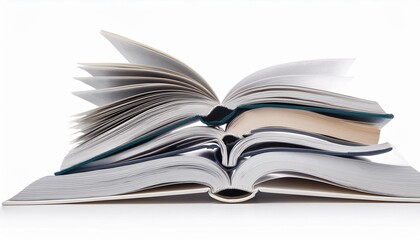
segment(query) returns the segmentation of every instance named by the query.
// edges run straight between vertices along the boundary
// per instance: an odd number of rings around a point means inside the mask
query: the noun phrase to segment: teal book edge
[[[251,109],[262,108],[264,107],[269,108],[283,108],[303,110],[350,119],[361,120],[367,122],[380,122],[393,119],[395,117],[391,114],[379,114],[346,110],[315,107],[298,105],[282,104],[274,104],[265,103],[263,104],[242,105],[233,110],[220,119],[214,120],[207,120],[206,117],[197,115],[171,124],[155,131],[149,133],[120,146],[100,154],[92,158],[70,167],[59,171],[55,173],[56,176],[65,174],[88,163],[101,159],[138,145],[151,139],[180,127],[194,122],[199,121],[209,126],[216,126],[223,125],[229,122],[238,115],[243,112]]]

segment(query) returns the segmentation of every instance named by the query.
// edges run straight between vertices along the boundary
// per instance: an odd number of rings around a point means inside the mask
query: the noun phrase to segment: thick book
[[[327,59],[304,61],[276,65],[256,72],[238,82],[220,103],[211,87],[199,74],[183,63],[169,55],[137,42],[109,32],[101,32],[130,63],[97,63],[81,64],[81,68],[88,72],[91,77],[75,78],[95,89],[73,93],[97,106],[91,110],[78,114],[75,120],[79,134],[75,141],[77,146],[69,152],[63,161],[60,170],[53,175],[44,177],[34,182],[3,204],[12,205],[73,203],[192,194],[207,194],[214,199],[224,202],[241,202],[253,198],[258,192],[393,202],[420,202],[420,173],[408,165],[396,154],[393,145],[379,142],[381,130],[394,116],[385,112],[377,102],[341,94],[334,91],[335,84],[348,80],[346,73],[352,63],[353,59]]]

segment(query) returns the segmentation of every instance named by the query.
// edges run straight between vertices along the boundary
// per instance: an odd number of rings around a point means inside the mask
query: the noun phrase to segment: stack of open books
[[[393,146],[388,143],[378,144],[381,129],[394,117],[384,111],[377,102],[334,93],[331,88],[335,82],[345,80],[345,75],[353,60],[348,59],[330,59],[295,62],[266,68],[250,75],[233,87],[221,103],[208,83],[196,72],[175,58],[144,45],[111,33],[102,33],[127,59],[130,64],[85,64],[81,67],[93,76],[78,79],[95,89],[74,93],[76,95],[96,105],[96,108],[78,115],[76,122],[81,134],[76,140],[77,145],[64,159],[60,171],[53,176],[47,176],[36,181],[5,203],[10,205],[67,203],[207,193],[215,199],[227,202],[237,202],[249,200],[259,192],[384,201],[420,202],[420,173],[403,162],[393,154]]]

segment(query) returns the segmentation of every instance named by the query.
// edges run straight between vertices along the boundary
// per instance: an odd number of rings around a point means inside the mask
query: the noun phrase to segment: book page
[[[289,81],[281,78],[281,76],[301,76],[303,77],[317,79],[318,76],[345,76],[345,75],[355,59],[319,59],[317,60],[301,61],[276,65],[271,67],[266,68],[256,72],[248,76],[236,84],[227,95],[223,101],[224,103],[232,99],[234,95],[244,89],[249,84],[253,82],[262,82],[266,79],[273,78],[280,78],[276,81],[279,86]],[[311,81],[305,81],[295,80],[289,83],[301,84],[302,87],[308,87],[313,86]],[[333,78],[332,81],[328,81],[329,84],[321,84],[326,87],[336,85]],[[319,85],[319,81],[316,81]]]
[[[342,187],[335,186],[331,184],[323,183],[322,181],[299,179],[301,178],[283,178],[285,179],[280,179],[268,181],[257,185],[256,187],[259,192],[277,194],[297,195],[304,196],[322,197],[331,198],[345,199],[362,200],[377,201],[396,202],[420,202],[420,198],[412,198],[396,197],[376,195],[367,193],[360,192],[349,189]]]
[[[238,116],[228,124],[226,131],[236,134],[241,135],[249,133],[255,129],[267,127],[275,127],[288,128],[327,136],[361,144],[377,144],[379,140],[380,129],[374,125],[370,124],[366,124],[359,122],[355,122],[327,116],[312,112],[300,110],[279,108],[257,108],[245,112]]]
[[[31,205],[61,204],[78,203],[100,202],[105,201],[113,201],[135,199],[152,198],[159,197],[172,196],[185,195],[205,193],[209,192],[210,188],[204,185],[196,184],[176,184],[172,185],[153,188],[133,193],[124,194],[108,196],[98,197],[82,198],[78,198],[55,200],[37,200],[33,201],[29,200],[23,201],[18,201],[10,200],[3,202],[4,206]]]
[[[216,95],[208,83],[197,73],[185,64],[178,60],[172,57],[167,54],[140,43],[136,42],[132,40],[106,31],[100,32],[105,36],[124,57],[131,63],[142,65],[151,66],[167,69],[177,72],[190,77],[195,80],[199,82],[210,91],[215,99],[217,99]]]

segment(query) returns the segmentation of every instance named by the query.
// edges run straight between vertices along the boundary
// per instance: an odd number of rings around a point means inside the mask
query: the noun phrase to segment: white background
[[[101,29],[121,34],[164,51],[185,62],[207,79],[221,98],[238,80],[259,69],[283,62],[316,58],[353,57],[357,59],[351,71],[355,78],[350,84],[352,95],[378,101],[387,112],[393,113],[396,117],[382,132],[381,142],[392,142],[411,165],[420,170],[418,138],[419,103],[420,3],[413,1],[296,1],[263,2],[245,1],[186,1],[176,2],[154,1],[72,1],[67,3],[50,1],[0,1],[0,74],[1,90],[0,201],[8,199],[33,181],[58,170],[63,157],[70,148],[69,142],[73,137],[70,128],[70,116],[93,107],[71,95],[71,91],[89,89],[71,77],[87,75],[76,67],[77,62],[126,62],[99,33]],[[251,203],[232,205],[214,203],[205,198],[187,198],[152,201],[133,201],[116,204],[21,207],[1,207],[0,212],[0,239],[26,238],[37,239],[114,238],[129,237],[140,239],[156,236],[174,239],[203,238],[262,238],[268,237],[288,239],[292,237],[353,239],[357,238],[386,239],[420,239],[420,204],[394,204],[323,200],[287,197],[259,199],[259,204]]]

